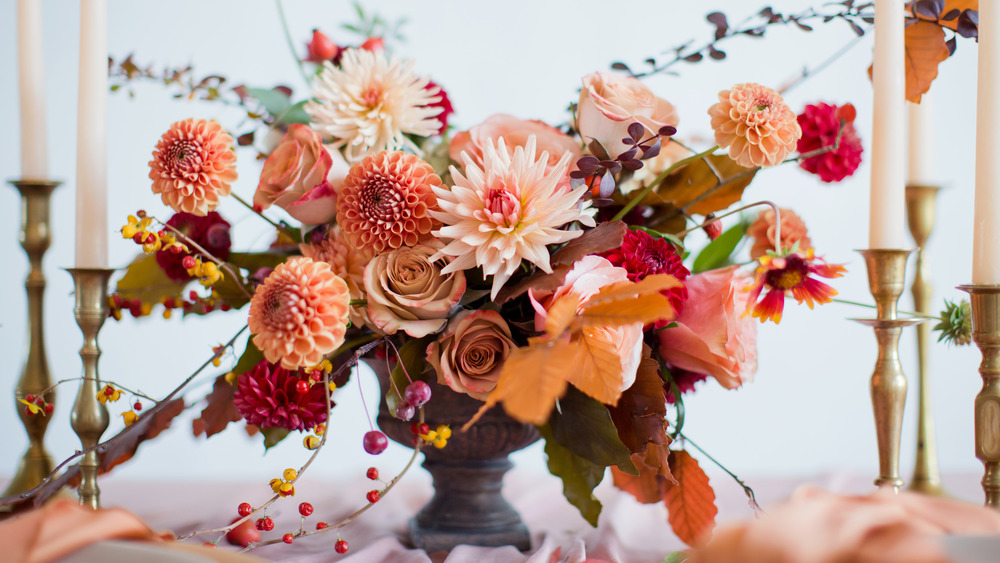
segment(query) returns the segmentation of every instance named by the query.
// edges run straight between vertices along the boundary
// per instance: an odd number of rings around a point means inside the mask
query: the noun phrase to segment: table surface
[[[669,553],[687,547],[670,532],[664,505],[641,505],[631,497],[611,487],[608,479],[594,492],[605,506],[597,528],[590,527],[564,499],[558,486],[530,471],[515,468],[505,478],[504,495],[521,514],[532,533],[532,550],[522,554],[511,547],[488,549],[461,546],[450,553],[430,553],[406,547],[404,535],[408,519],[430,498],[432,491],[429,477],[420,470],[408,476],[370,510],[342,530],[341,535],[352,545],[347,555],[337,555],[332,548],[338,533],[334,531],[297,540],[293,545],[280,544],[252,550],[251,554],[268,560],[292,562],[347,561],[352,563],[386,561],[394,563],[484,561],[488,562],[575,563],[588,559],[628,563],[660,562]],[[154,530],[169,530],[178,535],[224,526],[234,518],[237,504],[246,501],[256,504],[268,498],[266,484],[246,482],[156,482],[123,480],[111,476],[102,481],[102,505],[124,507],[144,519]],[[277,525],[263,539],[276,538],[299,527],[298,503],[309,500],[317,511],[305,523],[310,530],[320,520],[335,522],[363,505],[364,492],[372,488],[369,480],[337,482],[305,477],[298,482],[296,497],[276,501],[269,512]],[[786,498],[799,486],[807,484],[838,493],[863,494],[874,491],[871,478],[833,473],[799,478],[746,477],[763,509]],[[716,492],[720,523],[751,519],[755,516],[742,489],[726,475],[711,478]],[[945,487],[952,496],[977,503],[983,497],[978,475],[946,475]],[[218,535],[201,536],[196,541],[214,540]]]

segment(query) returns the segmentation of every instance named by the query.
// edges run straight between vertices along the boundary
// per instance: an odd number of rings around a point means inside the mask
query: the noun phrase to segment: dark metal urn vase
[[[430,553],[453,548],[461,544],[484,546],[512,545],[523,551],[530,549],[530,534],[518,514],[501,495],[503,475],[513,466],[507,457],[510,453],[526,447],[539,439],[537,429],[532,425],[519,422],[506,415],[500,407],[493,408],[465,433],[459,430],[482,406],[482,402],[431,380],[432,398],[425,408],[425,422],[433,429],[442,424],[450,425],[454,432],[444,448],[438,449],[429,444],[422,449],[425,456],[423,467],[432,475],[435,493],[431,500],[409,522],[409,538],[413,545]],[[382,399],[376,423],[389,438],[408,447],[414,447],[410,424],[395,418]],[[369,365],[375,371],[384,392],[389,384],[389,373],[384,361],[370,361]]]

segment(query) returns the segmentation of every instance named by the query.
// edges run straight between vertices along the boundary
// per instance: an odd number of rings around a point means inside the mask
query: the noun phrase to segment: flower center
[[[180,172],[194,172],[202,160],[197,156],[199,155],[198,145],[188,140],[180,140],[173,143],[168,147],[164,158],[164,162],[173,169]]]
[[[378,85],[371,85],[361,96],[361,101],[364,106],[371,109],[377,108],[381,104],[383,93],[382,88]]]
[[[377,221],[387,223],[396,221],[403,217],[403,203],[401,195],[392,182],[379,176],[366,183],[361,193],[362,209],[366,211],[369,217]]]
[[[485,198],[484,205],[490,221],[499,226],[508,227],[516,226],[520,218],[521,206],[519,201],[508,191],[504,187],[498,188],[494,187],[489,189]]]
[[[300,299],[296,292],[290,287],[279,287],[270,292],[266,297],[264,305],[265,322],[271,326],[279,330],[290,330],[295,327],[296,316],[300,315],[299,307],[297,306]]]
[[[785,258],[785,267],[768,272],[766,280],[767,285],[780,290],[789,290],[798,286],[807,278],[808,272],[807,266],[804,260],[793,255]]]

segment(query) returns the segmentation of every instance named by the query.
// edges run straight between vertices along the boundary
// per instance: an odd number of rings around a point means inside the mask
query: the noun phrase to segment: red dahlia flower
[[[812,274],[828,278],[840,277],[846,270],[842,265],[830,265],[814,257],[814,253],[812,249],[804,251],[799,251],[783,256],[764,255],[758,259],[759,264],[755,274],[755,283],[751,290],[749,301],[757,303],[746,312],[752,312],[752,317],[759,318],[762,323],[769,319],[773,320],[776,324],[780,322],[785,297],[789,292],[800,304],[804,302],[812,309],[815,303],[829,303],[838,292],[830,286],[811,277]],[[767,292],[761,301],[756,302],[761,293],[766,288]]]
[[[311,382],[301,370],[291,371],[263,360],[249,371],[239,376],[237,388],[234,395],[234,405],[248,423],[263,428],[275,427],[290,430],[304,430],[312,428],[327,420],[325,389],[322,383],[310,385],[304,394],[298,388],[298,382]]]
[[[802,137],[798,140],[797,151],[802,154],[837,145],[837,136],[843,120],[843,128],[837,148],[803,160],[799,163],[801,168],[820,177],[823,182],[838,182],[853,174],[861,163],[863,148],[853,125],[854,111],[850,103],[840,107],[824,103],[809,105],[796,117],[802,130]]]
[[[663,238],[655,237],[643,231],[630,229],[625,232],[621,248],[603,254],[614,265],[624,268],[628,273],[628,280],[635,282],[639,281],[650,275],[657,274],[670,274],[682,282],[690,275],[690,271],[684,266],[673,244]],[[687,289],[682,285],[662,292],[669,299],[677,314],[681,313],[684,302],[687,298]]]

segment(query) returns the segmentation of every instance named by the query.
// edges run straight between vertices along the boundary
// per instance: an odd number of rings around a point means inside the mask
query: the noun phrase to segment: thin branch
[[[748,485],[735,474],[700,447],[683,433],[679,433],[680,437],[686,442],[691,444],[694,448],[714,464],[725,472],[739,484],[748,498],[750,505],[757,514],[764,514],[764,510],[759,505],[756,500],[754,492]]]

